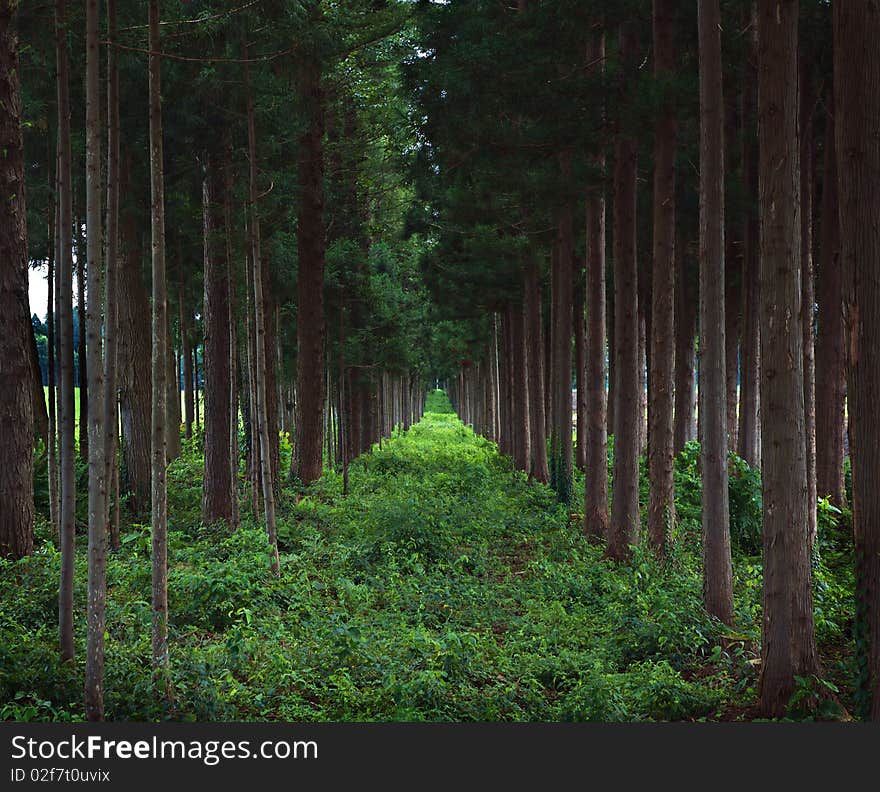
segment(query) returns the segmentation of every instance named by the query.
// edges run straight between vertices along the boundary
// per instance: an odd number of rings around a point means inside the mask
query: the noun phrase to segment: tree
[[[666,93],[655,123],[654,160],[654,218],[651,326],[651,363],[649,405],[649,456],[650,502],[648,517],[648,532],[651,543],[662,553],[666,542],[667,532],[675,520],[673,470],[674,344],[675,236],[675,108],[668,83],[675,76],[674,19],[675,3],[668,0],[654,0],[653,12],[654,74]]]
[[[300,66],[299,85],[306,116],[306,128],[299,140],[298,176],[301,190],[297,228],[298,250],[297,369],[297,406],[293,473],[307,486],[321,475],[323,468],[324,413],[326,396],[324,371],[325,367],[324,339],[325,335],[324,296],[325,246],[323,178],[324,174],[324,153],[323,148],[325,100],[320,61],[316,54],[305,59]]]
[[[93,406],[87,415],[89,439],[88,448],[89,483],[88,488],[88,589],[85,700],[86,718],[90,721],[104,720],[103,690],[106,577],[107,470],[105,466],[106,446],[102,334],[103,326],[103,281],[101,195],[101,146],[99,12],[98,0],[86,0],[86,188],[88,296],[86,307],[88,384]]]
[[[871,700],[871,720],[880,720],[880,539],[880,431],[876,418],[880,364],[880,284],[877,277],[880,258],[880,187],[875,176],[880,170],[880,56],[876,45],[880,34],[880,8],[875,0],[854,0],[833,5],[835,118],[844,318],[848,345],[847,376],[850,452],[852,467],[852,503],[856,564],[857,630],[867,638],[867,687]]]
[[[826,102],[827,108],[820,222],[819,258],[817,276],[818,322],[816,344],[816,368],[822,375],[816,379],[816,462],[817,496],[829,498],[834,505],[841,507],[845,504],[844,465],[845,407],[846,395],[846,367],[843,326],[842,293],[837,182],[837,155],[836,151],[833,92],[829,92]]]
[[[59,343],[60,375],[59,403],[60,407],[60,520],[61,570],[59,590],[59,628],[61,659],[68,660],[74,658],[73,619],[74,551],[75,547],[75,433],[72,298],[72,262],[71,153],[69,82],[69,63],[66,33],[66,0],[55,0],[55,28],[57,71],[57,99],[58,121],[57,132],[58,248],[56,259],[58,269],[57,308]]]
[[[165,268],[164,183],[159,0],[149,0],[149,131],[152,247],[152,284],[153,302],[151,332],[152,338],[151,372],[152,392],[151,445],[151,529],[152,575],[152,658],[155,693],[167,699],[171,694],[170,688],[168,644],[167,543],[166,398],[167,293]]]
[[[702,516],[704,559],[704,603],[708,612],[727,625],[733,623],[733,601],[727,475],[727,432],[724,297],[724,170],[721,29],[719,0],[698,0],[700,103],[700,355],[699,410],[701,430]]]
[[[613,218],[614,272],[614,368],[615,386],[613,482],[614,492],[606,553],[614,560],[624,560],[630,555],[630,545],[636,544],[640,519],[638,498],[640,405],[638,361],[638,273],[636,251],[636,202],[637,146],[631,131],[621,128],[616,132],[615,149]],[[638,58],[638,39],[634,21],[625,21],[620,28],[620,53],[622,72],[630,83],[626,89],[632,102],[632,81]]]
[[[798,678],[818,674],[810,583],[807,488],[804,433],[803,335],[801,326],[800,185],[798,133],[798,3],[792,1],[758,0],[758,35],[759,93],[758,116],[761,236],[761,430],[763,513],[763,602],[761,706],[764,716],[777,717],[784,713]]]
[[[28,261],[19,67],[17,24],[18,1],[4,0],[0,4],[0,164],[0,261],[4,262],[0,270],[0,364],[4,373],[0,380],[0,434],[3,438],[4,459],[0,469],[0,557],[17,559],[33,552],[33,503],[32,494],[33,458],[33,414],[31,362],[32,331],[28,306]]]

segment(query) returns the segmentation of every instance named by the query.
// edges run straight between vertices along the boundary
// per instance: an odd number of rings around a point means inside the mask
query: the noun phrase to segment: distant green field
[[[75,417],[75,423],[77,427],[79,424],[80,412],[79,393],[79,388],[75,386],[74,391]],[[44,394],[48,405],[48,387],[44,386]],[[203,410],[201,402],[200,403],[200,414],[202,414]],[[181,408],[183,411],[183,404]],[[182,393],[181,398],[182,400]]]

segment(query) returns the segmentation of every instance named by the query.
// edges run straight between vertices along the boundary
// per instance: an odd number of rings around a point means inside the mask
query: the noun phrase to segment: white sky
[[[41,321],[45,321],[46,315],[48,294],[47,273],[47,265],[35,269],[29,267],[29,302],[30,304],[29,315],[37,314]],[[74,284],[73,297],[73,304],[77,305],[75,282]]]

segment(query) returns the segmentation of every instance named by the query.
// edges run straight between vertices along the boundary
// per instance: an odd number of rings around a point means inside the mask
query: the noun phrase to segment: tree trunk
[[[296,441],[293,472],[304,486],[318,479],[322,473],[323,423],[325,403],[325,351],[324,280],[325,258],[324,197],[323,187],[324,169],[323,135],[324,131],[324,97],[321,71],[317,61],[311,61],[302,68],[300,87],[305,106],[307,128],[300,140],[300,153],[298,177],[301,193],[297,230],[298,243],[297,390]]]
[[[232,520],[232,495],[230,477],[229,431],[229,398],[231,373],[229,369],[229,291],[228,264],[226,260],[223,215],[224,190],[223,143],[221,151],[209,150],[206,154],[203,192],[204,216],[204,374],[205,381],[204,452],[205,460],[202,510],[204,523],[209,524],[222,521],[229,525]]]
[[[761,712],[767,717],[783,716],[798,677],[818,674],[810,583],[807,488],[804,435],[803,354],[800,269],[801,259],[798,128],[798,3],[792,1],[758,0],[759,106],[758,110],[761,238],[761,429],[763,500],[763,596],[762,669],[760,688]]]
[[[59,361],[60,373],[60,521],[61,567],[59,593],[59,627],[61,660],[71,660],[74,656],[73,625],[73,595],[75,540],[75,429],[72,288],[72,233],[70,111],[69,92],[69,60],[66,37],[66,0],[56,0],[55,13],[55,28],[57,64],[58,124],[58,245],[56,259],[59,272],[57,296],[58,302]],[[5,74],[18,74],[17,70],[4,70]]]
[[[877,220],[880,192],[877,177],[880,168],[880,52],[876,47],[880,36],[880,12],[876,0],[854,0],[834,3],[834,81],[840,229],[840,249],[843,275],[844,319],[848,342],[847,388],[850,450],[852,465],[852,504],[856,562],[856,633],[869,644],[861,659],[867,660],[867,688],[871,698],[871,720],[880,720],[880,425],[876,418],[880,364],[880,292],[877,264],[880,259],[880,224]]]
[[[832,93],[828,98],[827,105],[823,184],[821,206],[820,257],[818,267],[818,282],[820,286],[816,291],[818,306],[818,324],[815,357],[816,370],[822,374],[816,379],[817,496],[829,498],[834,505],[841,508],[845,504],[844,473],[844,448],[846,381],[843,321],[836,153]]]
[[[585,283],[583,267],[579,265],[576,270],[573,296],[573,314],[575,345],[576,409],[576,448],[575,463],[578,469],[583,471],[585,466],[587,425],[586,406],[586,332],[585,309]]]
[[[88,414],[88,567],[87,640],[85,678],[85,714],[88,721],[104,720],[103,691],[106,573],[107,471],[105,463],[107,447],[105,416],[107,411],[104,388],[104,363],[102,350],[103,280],[102,240],[100,68],[99,29],[100,17],[98,0],[86,0],[86,215],[87,241],[86,262],[89,287],[86,306],[87,357],[85,367],[93,407]],[[86,421],[85,415],[81,414],[81,424]]]
[[[654,187],[651,362],[649,405],[649,463],[650,497],[648,516],[648,533],[650,541],[658,551],[663,552],[669,531],[675,520],[673,469],[674,360],[675,348],[674,319],[675,269],[675,158],[676,136],[675,106],[671,96],[667,95],[655,121],[654,161]],[[672,0],[654,0],[653,13],[654,62],[655,78],[662,82],[673,80],[675,75],[674,22],[676,3]]]
[[[118,522],[111,519],[109,490],[118,479],[117,453],[119,437],[118,386],[118,348],[119,216],[120,176],[119,78],[116,46],[117,26],[116,0],[107,0],[108,37],[107,56],[107,115],[108,119],[106,241],[106,285],[104,343],[104,382],[105,394],[104,401],[105,485],[108,489],[106,512],[106,531],[110,536],[111,546],[114,550],[119,548]],[[115,503],[118,510],[118,492]]]
[[[728,499],[724,279],[724,181],[723,112],[720,8],[718,0],[701,0],[698,6],[699,26],[700,89],[700,331],[699,414],[701,425],[702,519],[704,555],[704,604],[708,613],[729,626],[733,621],[733,601]]]
[[[678,237],[675,250],[675,294],[674,325],[675,343],[674,364],[675,370],[673,452],[677,456],[688,442],[696,438],[695,427],[696,396],[695,391],[695,367],[696,363],[695,342],[697,314],[697,298],[692,277],[688,267],[684,240]]]
[[[121,218],[121,228],[124,258],[124,263],[119,272],[119,306],[118,310],[120,411],[122,430],[122,448],[127,490],[130,495],[128,506],[136,514],[146,511],[150,502],[151,472],[150,454],[151,442],[151,372],[144,362],[150,358],[150,296],[142,275],[142,251],[137,229],[137,218],[130,208],[125,208]],[[126,155],[120,174],[120,192],[124,196],[130,187],[130,156]]]
[[[155,695],[171,700],[168,646],[167,543],[166,421],[167,415],[165,376],[166,372],[167,298],[165,256],[163,145],[161,93],[161,50],[158,0],[149,0],[149,106],[153,304],[151,332],[152,338],[151,500],[152,600],[152,660]]]
[[[528,364],[527,368],[529,409],[530,451],[531,462],[530,477],[547,485],[550,479],[547,452],[546,436],[544,432],[546,421],[544,413],[545,397],[543,346],[541,335],[542,317],[542,296],[539,258],[533,255],[529,260],[525,276],[525,289],[526,331]],[[496,362],[493,357],[490,361],[490,368],[494,369]]]
[[[759,228],[757,208],[758,180],[757,126],[756,119],[757,87],[757,15],[756,6],[753,0],[743,5],[743,29],[747,31],[746,49],[741,90],[742,176],[745,208],[743,218],[742,306],[741,383],[738,435],[738,453],[752,467],[758,466],[760,462],[759,410],[760,398],[759,386],[760,366],[759,319],[760,284],[759,261]]]
[[[181,284],[178,297],[179,303],[179,325],[181,340],[181,351],[183,362],[183,370],[185,433],[186,440],[190,440],[193,436],[194,410],[195,406],[194,397],[192,355],[189,320],[191,314],[184,304],[184,292],[181,278]]]
[[[80,459],[84,462],[88,461],[89,444],[88,423],[89,406],[87,340],[86,319],[87,310],[86,303],[86,268],[87,254],[79,239],[80,235],[78,230],[77,257],[76,268],[77,290],[77,372],[78,376],[77,383],[79,390],[79,417],[78,430],[79,452]],[[77,218],[77,223],[80,228],[83,222]]]
[[[573,451],[572,446],[572,404],[571,387],[573,248],[573,214],[571,205],[564,205],[560,210],[557,223],[557,254],[554,260],[556,268],[553,281],[551,317],[553,324],[552,338],[553,362],[553,421],[550,442],[551,456],[549,462],[551,478],[559,502],[568,505],[571,501]],[[571,179],[571,151],[565,151],[559,158],[563,182],[568,183]]]
[[[815,296],[812,243],[813,229],[813,135],[812,124],[815,99],[811,64],[807,60],[808,56],[801,52],[799,59],[799,72],[800,88],[799,107],[800,161],[799,165],[801,258],[801,318],[803,338],[803,367],[805,465],[807,481],[807,527],[809,544],[814,548],[817,531],[816,427],[815,374]]]
[[[258,191],[257,186],[256,139],[254,109],[250,85],[249,66],[247,62],[247,46],[244,50],[244,78],[248,134],[249,183],[249,225],[254,289],[256,365],[256,409],[261,452],[262,488],[267,537],[272,548],[271,570],[276,576],[280,575],[280,564],[278,552],[274,487],[267,415],[267,386],[266,373],[267,353],[261,248],[260,225],[257,202]]]
[[[55,284],[57,269],[55,255],[57,244],[57,197],[50,200],[48,212],[48,244],[47,305],[46,322],[47,326],[48,382],[47,394],[48,412],[48,469],[51,531],[54,538],[58,541],[59,535],[58,451],[58,426],[57,397],[55,312],[54,308],[55,294]],[[53,175],[50,173],[49,181],[50,195],[54,193]],[[48,156],[51,160],[51,141]]]
[[[520,303],[511,303],[508,308],[508,314],[511,331],[511,341],[512,405],[513,425],[512,437],[514,464],[517,469],[526,472],[530,469],[530,443],[528,387],[527,389],[525,318],[524,305]],[[466,409],[469,422],[471,419],[470,410]],[[464,399],[466,405],[468,400]]]
[[[17,25],[17,3],[0,2],[0,108],[0,148],[2,165],[0,176],[0,266],[0,367],[4,373],[0,380],[0,435],[3,439],[4,458],[0,468],[0,557],[17,559],[33,553],[33,388],[31,355],[32,335],[28,298],[28,260],[20,89]]]
[[[639,504],[639,427],[638,318],[638,272],[636,250],[636,213],[637,143],[629,131],[621,128],[617,131],[615,149],[613,220],[614,268],[614,384],[615,394],[613,476],[614,487],[607,550],[608,556],[616,560],[624,560],[630,556],[630,545],[637,544],[640,521]],[[638,42],[636,30],[632,21],[621,24],[620,43],[623,75],[632,79],[637,66]],[[629,86],[624,89],[630,93],[634,88]]]

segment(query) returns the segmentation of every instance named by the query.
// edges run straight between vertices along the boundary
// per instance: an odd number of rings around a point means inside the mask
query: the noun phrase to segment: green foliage
[[[702,615],[699,566],[685,545],[660,564],[649,551],[638,548],[631,563],[617,567],[602,557],[602,547],[590,544],[548,487],[529,483],[493,445],[461,424],[441,393],[432,393],[424,421],[351,463],[349,496],[343,497],[341,475],[330,471],[297,499],[286,491],[278,503],[282,577],[271,577],[264,531],[245,512],[242,527],[231,536],[223,526],[201,526],[197,510],[200,461],[195,443],[171,466],[172,520],[169,542],[170,637],[175,704],[168,709],[150,696],[149,528],[133,525],[108,563],[106,704],[110,718],[144,720],[667,720],[711,718],[748,693],[739,676],[721,664],[701,673],[720,635],[720,626]],[[62,668],[57,661],[55,621],[59,556],[44,530],[36,555],[16,564],[0,561],[0,701],[8,717],[58,720],[80,718],[84,630],[77,629],[78,661]],[[83,625],[86,553],[80,536],[76,575],[76,624]]]

